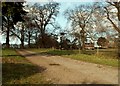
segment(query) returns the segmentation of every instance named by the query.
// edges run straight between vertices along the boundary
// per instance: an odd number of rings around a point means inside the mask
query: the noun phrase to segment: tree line
[[[73,7],[75,8],[69,8],[64,12],[64,16],[68,21],[70,23],[71,27],[65,31],[57,33],[55,33],[56,30],[60,30],[61,26],[56,22],[56,18],[59,13],[60,8],[60,4],[56,2],[49,2],[44,4],[38,3],[33,4],[35,5],[24,5],[24,2],[2,2],[2,33],[6,35],[6,47],[9,48],[10,46],[9,41],[10,41],[9,37],[13,36],[17,37],[21,42],[21,48],[24,48],[24,42],[27,41],[28,43],[28,47],[32,47],[31,45],[31,41],[34,41],[35,46],[38,48],[52,48],[50,47],[59,48],[67,48],[65,49],[72,47],[77,48],[75,47],[81,46],[82,51],[83,50],[85,49],[85,44],[87,40],[87,38],[91,38],[92,42],[97,41],[99,36],[102,36],[102,34],[106,34],[107,39],[111,39],[115,37],[116,34],[119,35],[120,31],[119,25],[116,23],[120,23],[120,2],[104,2],[107,4],[103,4],[100,2],[96,2],[92,4],[88,5],[89,4],[81,4],[78,6]],[[67,33],[73,40],[68,39],[70,38],[65,37],[65,33]],[[57,41],[59,36],[60,38],[60,42]],[[50,33],[51,28],[53,28],[53,29]],[[114,36],[111,36],[111,34],[114,35]]]

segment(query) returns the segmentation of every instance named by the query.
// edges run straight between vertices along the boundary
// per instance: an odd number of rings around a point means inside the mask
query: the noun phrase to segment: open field
[[[13,49],[3,49],[2,52],[2,57],[3,55],[2,62],[2,83],[5,84],[34,84],[32,83],[37,84],[39,84],[50,83],[46,81],[45,82],[44,78],[41,73],[46,69],[43,67],[39,67],[35,65],[30,62],[25,58],[21,56]]]
[[[59,50],[45,49],[27,49],[29,50],[40,53],[48,54],[53,55],[57,55],[65,57],[74,59],[79,60],[90,62],[99,64],[111,66],[116,67],[118,67],[118,59],[116,58],[118,58],[117,54],[117,50],[115,49],[99,49],[99,53],[98,54],[96,50],[86,50],[86,51],[81,53],[80,51],[80,54],[78,50]]]

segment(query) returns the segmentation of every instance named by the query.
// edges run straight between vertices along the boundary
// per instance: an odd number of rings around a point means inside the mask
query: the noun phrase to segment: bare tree
[[[18,22],[14,28],[15,29],[11,30],[12,34],[12,36],[16,36],[21,42],[21,43],[20,47],[23,48],[24,48],[24,44],[25,32],[25,26],[23,22]]]
[[[96,6],[88,5],[81,5],[79,6],[78,6],[73,9],[67,9],[65,12],[65,16],[67,17],[68,21],[70,21],[71,24],[73,28],[73,30],[76,34],[77,31],[78,34],[77,34],[77,38],[79,38],[81,39],[82,49],[83,51],[85,48],[86,34],[86,28],[90,23],[92,20],[93,13],[96,8],[94,7]],[[79,33],[79,36],[81,37],[78,37],[78,35]]]
[[[120,32],[120,28],[117,26],[119,25],[115,23],[114,22],[112,18],[111,19],[111,15],[110,10],[113,10],[111,9],[110,9],[106,6],[107,7],[104,7],[106,11],[107,15],[107,19],[110,21],[114,28],[119,34]],[[116,14],[118,19],[118,23],[119,23],[120,19],[120,2],[107,2],[111,5],[114,6],[117,10]]]
[[[109,12],[113,9],[109,9],[108,6],[106,6],[104,7],[106,11],[107,15],[107,19],[110,21],[114,28],[119,34],[118,47],[118,54],[120,57],[120,25],[119,27],[120,23],[120,1],[116,2],[106,2],[110,4],[108,5],[115,7],[116,11],[117,9],[116,16],[117,14],[118,23],[116,24],[113,19],[112,17],[111,19],[111,13]]]
[[[37,3],[32,6],[32,9],[31,9],[34,14],[34,19],[33,19],[37,26],[37,28],[39,28],[40,33],[39,37],[39,41],[41,38],[42,44],[42,45],[40,46],[45,47],[45,36],[47,28],[47,26],[52,25],[54,28],[55,18],[57,15],[59,11],[59,3],[51,2],[50,2],[46,4],[37,4]]]
[[[36,31],[38,31],[36,27],[36,25],[32,19],[32,16],[31,15],[29,15],[25,17],[26,22],[25,22],[25,27],[27,28],[25,29],[25,38],[26,40],[25,41],[28,41],[28,46],[30,48],[31,47],[30,44],[31,44],[31,40],[33,40],[32,38],[35,38],[34,36],[35,36]],[[34,39],[34,40],[36,40]]]

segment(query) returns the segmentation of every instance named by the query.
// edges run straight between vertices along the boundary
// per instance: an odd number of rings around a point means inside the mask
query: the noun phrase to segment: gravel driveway
[[[23,50],[18,50],[19,53],[24,56],[31,62],[36,65],[45,67],[46,69],[43,73],[44,77],[45,75],[46,80],[51,81],[53,82],[51,83],[60,84],[118,84],[118,68],[114,68],[109,66],[105,66],[97,64],[85,62],[83,61],[74,60],[69,58],[65,58],[60,56],[54,56],[48,55],[38,54],[34,52]]]

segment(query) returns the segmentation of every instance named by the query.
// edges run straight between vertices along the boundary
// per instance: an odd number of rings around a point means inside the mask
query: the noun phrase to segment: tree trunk
[[[42,48],[45,48],[45,34],[41,34],[41,35],[42,40],[41,38],[42,43]]]
[[[80,33],[81,33],[81,37],[82,45],[82,51],[86,50],[85,49],[85,33],[84,28],[83,28]]]
[[[41,47],[44,48],[45,48],[45,32],[43,27],[41,30],[41,44],[42,42]]]
[[[7,30],[6,34],[7,32],[6,39],[6,48],[9,48],[10,47],[9,40],[9,31],[10,33],[9,28],[8,26]]]
[[[120,31],[119,33],[118,36],[119,34],[118,43],[118,55],[120,58]],[[119,30],[120,28],[120,21],[119,19],[118,24]]]
[[[10,27],[9,24],[9,18],[7,18],[8,22],[6,35],[6,48],[9,48],[10,47],[9,40]]]
[[[83,41],[82,47],[82,51],[86,50],[85,49],[85,41]]]
[[[37,40],[38,36],[37,38],[37,33],[36,31],[35,40],[37,46]]]
[[[118,45],[118,55],[120,58],[120,34],[119,32],[119,36]]]
[[[37,33],[36,31],[35,35],[36,34],[35,36],[35,40],[36,46],[34,47],[39,48],[38,42],[39,38],[38,34]]]
[[[28,35],[28,46],[30,49],[30,36],[31,38],[30,34],[31,35],[29,30]]]
[[[118,27],[120,31],[120,7],[118,7]],[[118,40],[119,38],[118,43],[118,55],[120,58],[120,32],[117,33],[119,33],[119,37]]]
[[[21,39],[21,46],[20,46],[23,50],[24,46],[24,41],[25,40]]]
[[[24,25],[22,24],[21,37],[21,48],[24,48]]]

